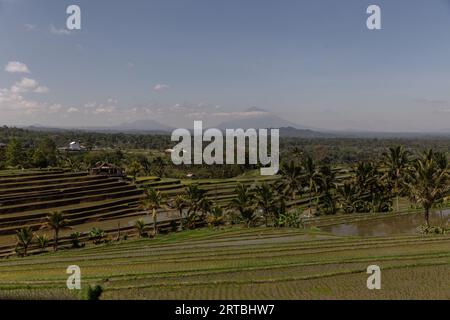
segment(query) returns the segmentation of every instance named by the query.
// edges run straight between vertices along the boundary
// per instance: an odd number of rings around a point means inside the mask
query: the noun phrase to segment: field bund
[[[66,289],[66,267],[75,264],[81,268],[82,287],[99,284],[104,288],[103,299],[426,299],[450,299],[450,236],[408,236],[360,238],[356,237],[337,237],[322,232],[293,229],[272,229],[260,228],[250,229],[235,227],[220,230],[202,229],[162,235],[155,239],[135,240],[50,253],[22,258],[0,259],[0,299],[10,298],[43,299],[76,299],[80,297],[79,291]],[[373,264],[380,265],[382,274],[382,290],[369,290],[366,286],[366,267]]]

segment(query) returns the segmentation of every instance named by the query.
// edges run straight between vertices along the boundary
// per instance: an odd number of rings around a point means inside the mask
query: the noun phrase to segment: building
[[[112,177],[124,177],[126,176],[122,168],[112,164],[104,162],[97,162],[90,170],[90,174],[93,175],[100,175]]]
[[[69,148],[67,148],[71,151],[81,151],[81,147],[79,142],[74,141],[69,144]]]

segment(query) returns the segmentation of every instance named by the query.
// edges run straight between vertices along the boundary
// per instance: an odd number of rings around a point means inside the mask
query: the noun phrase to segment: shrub
[[[99,285],[97,285],[93,286],[89,285],[83,294],[83,299],[86,300],[99,300],[100,297],[103,292],[103,288]]]
[[[104,230],[95,227],[93,228],[92,228],[89,234],[90,239],[92,240],[94,244],[100,244],[104,242],[105,234]]]
[[[419,232],[423,234],[446,234],[447,232],[447,230],[445,228],[436,226],[432,226],[420,225],[422,226],[418,227]]]
[[[80,237],[83,235],[79,232],[75,232],[71,234],[70,235],[71,240],[72,248],[80,248],[84,246],[85,245],[80,242]]]

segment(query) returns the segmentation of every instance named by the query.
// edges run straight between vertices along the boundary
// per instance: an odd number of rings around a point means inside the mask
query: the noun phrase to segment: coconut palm
[[[139,237],[140,238],[144,237],[145,233],[145,223],[143,219],[139,219],[135,222],[134,227],[137,229]]]
[[[49,240],[47,235],[45,234],[41,235],[36,235],[36,241],[40,249],[44,249],[48,246]]]
[[[317,193],[318,181],[320,180],[320,176],[316,169],[316,166],[314,161],[312,157],[308,156],[304,159],[303,163],[303,167],[305,176],[305,180],[308,190],[308,205],[309,211],[311,214],[312,207],[312,203],[313,193]]]
[[[163,177],[164,175],[167,164],[167,162],[163,157],[159,156],[157,156],[153,161],[153,163],[152,163],[155,167],[156,172],[159,177]]]
[[[355,185],[349,182],[345,182],[345,183],[337,188],[337,192],[338,194],[339,200],[342,210],[346,213],[352,213],[356,210],[357,194],[357,189]]]
[[[34,233],[30,227],[25,227],[16,231],[17,244],[16,245],[16,251],[21,252],[18,250],[22,250],[22,255],[25,256],[27,255],[27,251],[29,246],[32,242],[34,237]]]
[[[257,205],[263,212],[263,213],[265,220],[265,224],[267,228],[268,225],[268,221],[269,217],[271,217],[273,213],[275,205],[275,195],[272,189],[268,184],[264,183],[260,186],[256,186],[256,191]]]
[[[49,214],[46,218],[46,224],[43,226],[53,229],[54,233],[53,240],[53,247],[54,251],[57,251],[60,230],[65,229],[71,227],[68,226],[69,222],[66,218],[65,220],[64,214],[60,211],[54,211]]]
[[[89,233],[89,236],[91,240],[92,240],[94,244],[99,244],[103,242],[103,240],[106,236],[105,231],[102,229],[95,227],[93,227]]]
[[[157,211],[161,208],[163,207],[163,196],[160,191],[156,191],[158,190],[152,188],[148,188],[145,193],[146,194],[146,198],[142,201],[140,208],[147,212],[147,213],[152,212],[153,225],[154,235],[158,234],[157,221]]]
[[[280,173],[282,177],[281,185],[282,189],[285,194],[289,195],[290,198],[295,199],[296,195],[300,193],[302,189],[302,180],[301,182],[303,172],[301,167],[297,165],[293,160],[287,164],[283,164]]]
[[[177,195],[169,204],[170,207],[177,210],[180,218],[180,230],[183,230],[183,212],[187,207],[188,205],[186,197],[183,195]]]
[[[406,187],[412,200],[423,207],[426,224],[429,228],[430,225],[429,218],[430,210],[442,199],[447,196],[447,195],[450,190],[449,182],[448,161],[445,156],[439,153],[434,153],[431,149],[424,152],[421,157],[415,160],[412,167],[409,171]]]
[[[336,178],[336,174],[329,165],[322,165],[319,170],[316,184],[317,184],[320,194],[321,210],[326,214],[335,214],[337,211],[337,206],[336,191],[337,185]],[[319,198],[318,201],[319,204]]]
[[[197,184],[190,184],[186,189],[185,197],[186,201],[186,206],[188,210],[187,213],[187,218],[189,226],[187,226],[191,228],[195,226],[195,222],[198,216],[198,213],[206,210],[210,202],[206,196],[207,191],[199,188]]]
[[[386,176],[391,184],[392,188],[392,193],[396,200],[396,212],[399,212],[399,199],[401,191],[402,185],[409,163],[409,152],[405,150],[403,146],[398,146],[389,148],[389,152],[383,153],[383,163],[387,168]]]
[[[210,211],[210,212],[208,215],[208,225],[214,227],[216,227],[222,225],[224,222],[224,209],[218,206],[214,206]]]
[[[381,177],[379,172],[375,163],[363,161],[358,163],[355,170],[355,179],[354,179],[357,189],[358,199],[355,203],[356,211],[359,212],[373,212],[375,209],[375,202],[378,192],[385,192],[387,189],[380,185]]]
[[[231,202],[229,206],[239,212],[247,227],[249,227],[253,224],[256,219],[255,212],[255,204],[254,197],[251,193],[249,188],[242,184],[238,184],[235,190],[236,196]]]

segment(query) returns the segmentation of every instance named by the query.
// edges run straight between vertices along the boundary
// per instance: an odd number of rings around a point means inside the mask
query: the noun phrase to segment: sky
[[[124,1],[112,0],[0,0],[0,125],[42,125],[56,127],[108,126],[136,120],[151,119],[173,127],[192,127],[193,120],[204,120],[209,127],[237,118],[253,116],[247,109],[257,107],[304,126],[332,130],[402,131],[417,132],[450,131],[450,0],[369,0],[133,0]],[[73,3],[81,7],[81,30],[66,29],[66,8]],[[368,30],[366,8],[374,3],[381,8],[381,30]]]

